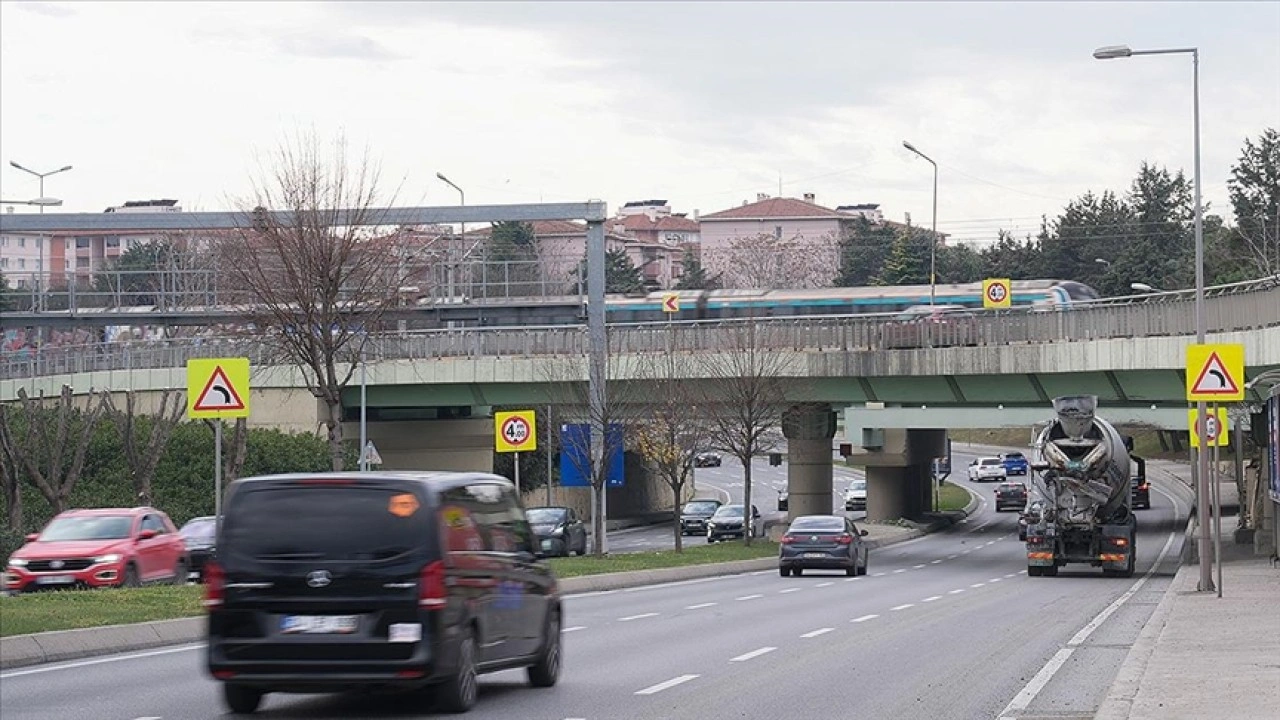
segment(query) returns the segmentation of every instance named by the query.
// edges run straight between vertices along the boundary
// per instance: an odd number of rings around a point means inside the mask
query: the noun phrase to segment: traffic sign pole
[[[1216,589],[1218,598],[1222,596],[1221,530],[1221,492],[1219,472],[1219,452],[1220,442],[1214,441],[1212,447],[1212,469],[1211,480],[1214,497],[1213,501],[1214,507],[1213,515],[1214,519],[1214,561],[1217,571],[1217,582]],[[1214,419],[1218,420],[1218,404],[1214,402],[1212,411]],[[1216,432],[1220,436],[1224,429],[1220,426]],[[1236,442],[1240,442],[1240,438],[1237,437]]]
[[[520,454],[518,451],[514,453],[514,478],[517,494],[521,496],[520,463]]]

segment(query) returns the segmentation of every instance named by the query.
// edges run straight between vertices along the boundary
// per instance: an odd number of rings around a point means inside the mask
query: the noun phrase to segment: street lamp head
[[[1100,60],[1122,58],[1130,57],[1134,52],[1126,45],[1117,45],[1115,46],[1104,46],[1094,51],[1093,57]]]
[[[71,165],[67,165],[54,172],[62,172],[71,170],[74,167]]]
[[[440,172],[437,172],[436,175],[437,178],[443,181],[448,181],[446,177]]]
[[[1129,285],[1131,289],[1139,292],[1148,293],[1157,292],[1156,288],[1148,284],[1139,282],[1134,282]]]
[[[903,146],[910,151],[918,153],[919,152],[911,143],[907,141],[903,141]]]

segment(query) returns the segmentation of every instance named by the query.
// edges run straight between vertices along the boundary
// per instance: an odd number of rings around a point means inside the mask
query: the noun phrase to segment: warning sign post
[[[514,453],[514,481],[518,492],[520,492],[520,453],[537,449],[535,413],[532,409],[516,411],[495,413],[495,450],[500,453],[507,452]]]
[[[998,278],[994,279],[984,279],[983,284],[983,307],[988,309],[995,308],[1009,308],[1012,304],[1011,281],[1006,278]]]
[[[1187,402],[1238,402],[1244,400],[1244,346],[1240,344],[1195,344],[1187,346],[1186,357]]]
[[[250,366],[248,358],[201,358],[187,360],[187,406],[189,418],[213,420],[215,451],[215,521],[219,529],[221,520],[222,469],[222,418],[247,418],[249,414],[250,388],[249,384]]]

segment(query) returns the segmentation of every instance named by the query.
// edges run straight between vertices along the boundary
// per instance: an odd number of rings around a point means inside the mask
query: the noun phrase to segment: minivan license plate
[[[281,632],[288,634],[304,633],[315,634],[349,634],[355,632],[357,625],[357,616],[348,615],[340,616],[307,616],[287,615],[282,618]]]
[[[35,579],[37,584],[68,584],[76,582],[74,576],[68,575],[55,575],[51,576],[39,576]]]

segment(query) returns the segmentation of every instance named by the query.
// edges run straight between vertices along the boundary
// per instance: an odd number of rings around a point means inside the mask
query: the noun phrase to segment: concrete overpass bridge
[[[859,460],[868,467],[870,519],[913,515],[928,506],[931,458],[944,454],[946,428],[1024,426],[1049,418],[1049,399],[1060,394],[1098,394],[1107,417],[1118,423],[1186,429],[1184,350],[1194,338],[1194,308],[1188,300],[1138,305],[1086,307],[1054,312],[988,312],[977,316],[959,347],[943,326],[919,325],[919,348],[885,350],[880,343],[888,319],[874,316],[820,317],[611,326],[608,333],[610,394],[642,407],[645,385],[653,381],[646,358],[675,352],[682,380],[710,382],[708,368],[743,348],[743,339],[775,356],[784,396],[792,514],[831,511],[831,448],[841,411],[846,439],[864,450]],[[585,327],[442,330],[371,338],[368,398],[370,433],[389,466],[491,467],[492,428],[487,416],[492,405],[542,405],[556,397],[552,387],[586,385],[589,341]],[[256,340],[225,338],[48,350],[0,359],[0,402],[14,400],[18,391],[54,393],[65,383],[78,392],[131,389],[143,393],[185,388],[185,361],[194,357],[249,356],[254,365],[254,422],[313,432],[322,415],[296,369],[273,362],[270,349]],[[1245,344],[1248,378],[1280,366],[1280,285],[1207,299],[1208,342]],[[348,411],[359,406],[359,388],[350,386],[343,398]]]

